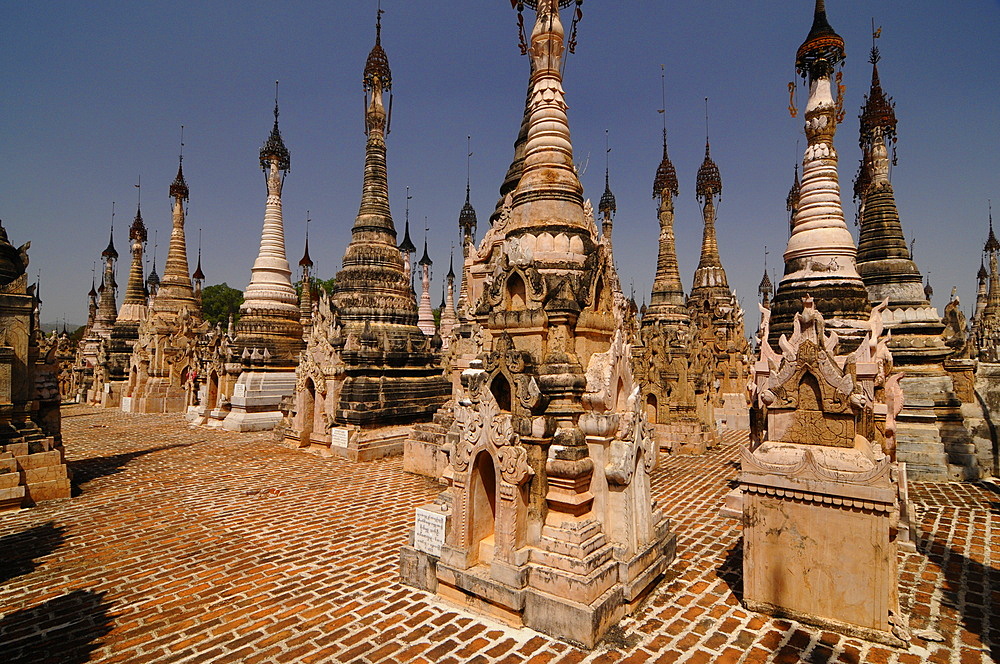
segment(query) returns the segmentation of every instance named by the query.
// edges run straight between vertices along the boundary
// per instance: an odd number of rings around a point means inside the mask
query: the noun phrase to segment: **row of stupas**
[[[460,216],[462,274],[450,266],[438,324],[434,320],[429,286],[431,263],[425,238],[421,259],[410,236],[408,209],[403,240],[398,243],[389,207],[385,152],[388,118],[382,96],[391,94],[391,73],[381,41],[381,14],[364,72],[367,141],[362,201],[335,290],[325,298],[312,288],[307,237],[301,298],[296,294],[286,256],[280,190],[290,168],[290,153],[280,135],[276,97],[274,125],[259,154],[267,191],[260,246],[235,329],[209,328],[200,315],[201,262],[189,276],[184,231],[184,206],[188,193],[181,162],[170,190],[174,207],[170,246],[162,283],[155,270],[143,280],[143,248],[147,233],[139,208],[129,233],[132,258],[123,306],[115,310],[117,252],[112,239],[102,254],[102,286],[91,290],[90,316],[74,371],[75,389],[93,401],[138,412],[191,411],[196,422],[247,431],[286,424],[302,446],[329,449],[340,425],[352,425],[350,455],[359,459],[402,450],[402,439],[359,453],[360,428],[426,419],[458,389],[477,309],[496,305],[475,300],[469,286],[484,269],[479,258],[505,222],[505,201],[522,176],[530,115],[530,94],[487,239],[476,247],[476,214],[467,197]],[[878,49],[872,48],[872,84],[861,115],[862,165],[855,184],[860,232],[857,249],[844,221],[833,137],[842,112],[832,76],[842,59],[831,29],[820,20],[815,27],[820,50],[798,54],[798,66],[811,87],[805,115],[808,146],[788,202],[792,218],[783,276],[774,294],[767,273],[760,287],[770,311],[770,342],[789,332],[792,318],[807,293],[817,301],[829,325],[848,346],[862,337],[871,305],[889,298],[885,319],[896,364],[905,370],[908,401],[900,419],[900,450],[915,476],[941,478],[980,475],[979,414],[969,412],[968,388],[956,395],[952,385],[975,382],[958,351],[966,332],[944,322],[933,308],[905,242],[889,177],[889,150],[895,150],[895,111],[878,78]],[[723,183],[708,141],[694,187],[703,212],[703,244],[689,295],[681,283],[674,239],[673,203],[680,190],[663,128],[663,157],[654,177],[653,194],[659,201],[659,249],[652,293],[635,326],[634,369],[643,387],[642,401],[662,450],[698,454],[715,445],[719,431],[749,427],[744,389],[751,362],[741,309],[722,266],[714,222]],[[1000,287],[986,289],[983,276],[971,343],[997,336]],[[426,438],[425,460],[409,469],[433,475],[441,466],[441,446],[449,416],[439,414],[415,438]],[[608,176],[599,205],[600,232],[610,245],[616,206]],[[957,303],[944,312],[954,318]]]
[[[417,263],[408,223],[399,245],[389,205],[386,151],[392,78],[377,16],[375,44],[364,68],[366,151],[360,208],[333,292],[313,294],[307,245],[299,300],[291,284],[281,217],[281,185],[291,163],[276,123],[259,156],[268,190],[261,243],[238,323],[224,330],[201,320],[200,267],[189,277],[183,226],[188,189],[180,169],[170,191],[175,203],[170,249],[159,290],[143,286],[141,214],[131,231],[133,257],[125,305],[115,312],[114,244],[104,251],[103,293],[96,293],[82,352],[94,356],[94,393],[119,396],[121,408],[135,412],[188,411],[196,422],[241,430],[278,426],[289,445],[363,461],[402,451],[406,469],[435,477],[445,488],[436,500],[415,510],[413,529],[399,559],[403,580],[467,608],[590,646],[655,587],[673,560],[677,543],[668,518],[652,498],[651,477],[661,453],[703,453],[723,427],[751,429],[752,445],[742,448],[739,486],[728,508],[743,519],[746,605],[898,645],[907,639],[898,612],[896,550],[907,542],[906,478],[974,478],[992,473],[989,397],[1000,403],[1000,246],[991,227],[971,340],[954,298],[941,319],[931,305],[903,236],[887,166],[897,124],[892,103],[881,89],[874,48],[872,85],[861,116],[862,167],[856,182],[861,240],[856,246],[843,217],[834,136],[842,113],[835,75],[845,56],[844,43],[827,21],[824,0],[816,0],[812,29],[796,55],[796,68],[809,85],[802,177],[787,200],[792,214],[783,275],[774,293],[765,274],[759,347],[753,359],[743,331],[743,313],[722,268],[715,225],[723,181],[708,144],[694,186],[703,213],[702,251],[689,294],[682,287],[674,238],[674,199],[681,191],[666,145],[654,181],[660,227],[657,270],[649,305],[640,313],[623,291],[611,252],[616,204],[608,176],[596,219],[574,167],[562,72],[577,26],[565,30],[559,14],[572,0],[522,0],[537,16],[522,44],[530,62],[527,95],[514,153],[486,234],[476,243],[477,218],[468,197],[459,217],[463,258],[458,292],[452,265],[439,326],[431,320],[429,251]],[[112,369],[112,357],[126,359],[127,370]]]

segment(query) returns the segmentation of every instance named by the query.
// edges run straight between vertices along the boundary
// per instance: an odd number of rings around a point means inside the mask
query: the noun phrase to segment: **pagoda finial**
[[[428,266],[432,265],[432,261],[429,256],[428,251],[428,236],[429,228],[426,224],[426,217],[425,220],[425,229],[424,246],[423,255],[419,261],[418,264],[422,266],[426,265]]]
[[[471,149],[471,135],[467,137],[467,182],[465,203],[460,211],[459,220],[460,231],[469,239],[474,239],[475,232],[477,224],[477,218],[476,213],[470,202],[471,164],[471,157],[473,153]]]
[[[454,250],[454,243],[452,243],[450,252],[449,265],[449,271],[446,276],[446,277],[450,279],[455,279],[456,275],[453,268]]]
[[[661,63],[661,82],[662,106],[658,111],[663,117],[663,156],[655,175],[652,194],[654,198],[663,198],[665,193],[671,196],[676,196],[680,193],[675,169],[668,156],[667,141],[667,133],[665,109],[665,67]]]
[[[111,225],[109,243],[105,250],[101,253],[102,257],[116,260],[119,256],[115,248],[113,243],[115,208],[115,203],[114,200],[112,204]]]
[[[806,39],[799,48],[796,55],[796,69],[800,76],[814,78],[830,75],[834,67],[844,60],[846,56],[843,38],[838,35],[829,23],[827,19],[824,0],[816,0],[813,25]]]
[[[984,251],[989,252],[993,252],[1000,251],[1000,245],[994,233],[992,222],[992,218],[991,201],[988,201],[989,211],[989,232],[988,239],[985,245]]]
[[[278,168],[286,174],[290,171],[290,153],[283,142],[278,125],[279,110],[278,103],[278,81],[275,81],[275,94],[274,123],[270,134],[259,152],[260,165],[266,176],[270,169],[272,160],[276,160]]]
[[[197,282],[201,282],[205,280],[205,276],[202,270],[201,263],[201,248],[202,230],[203,229],[199,228],[198,257],[196,269],[192,276],[192,278]]]
[[[183,166],[184,126],[181,124],[181,134],[178,171],[176,176],[170,187],[169,192],[170,196],[187,201],[189,197],[189,190],[184,178],[182,167]]]
[[[714,198],[717,195],[721,195],[722,188],[721,175],[717,166],[710,156],[710,151],[708,115],[708,97],[705,98],[706,137],[705,159],[698,172],[696,182],[696,196],[701,201],[707,201]]]
[[[598,211],[607,219],[612,218],[616,212],[616,200],[609,186],[609,163],[611,149],[609,145],[609,130],[606,129],[606,155],[605,190],[599,202]]]
[[[309,225],[311,221],[310,213],[307,209],[306,229],[305,234],[305,248],[303,257],[299,262],[300,266],[305,268],[313,266],[313,262],[309,254],[309,247],[308,243],[309,237]]]

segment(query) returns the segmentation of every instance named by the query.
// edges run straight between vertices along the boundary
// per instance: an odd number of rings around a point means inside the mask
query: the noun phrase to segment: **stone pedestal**
[[[230,400],[231,408],[221,426],[227,430],[245,432],[252,431],[271,430],[281,422],[284,416],[279,407],[283,398],[294,395],[296,383],[295,371],[243,371],[234,387]]]
[[[808,297],[801,312],[794,317],[792,338],[780,337],[781,355],[767,344],[765,317],[760,360],[756,363],[751,392],[754,447],[742,447],[739,492],[728,495],[724,515],[741,506],[744,531],[744,602],[749,608],[833,629],[869,640],[902,646],[908,638],[898,602],[897,552],[901,531],[908,531],[905,501],[905,470],[895,462],[897,423],[904,401],[899,374],[889,375],[892,357],[880,336],[882,304],[873,311],[867,336],[849,356],[835,356],[836,336],[826,332],[823,317]]]

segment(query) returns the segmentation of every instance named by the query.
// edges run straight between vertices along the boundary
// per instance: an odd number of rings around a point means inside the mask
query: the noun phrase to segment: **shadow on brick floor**
[[[0,620],[0,651],[5,664],[80,664],[89,661],[91,654],[101,646],[100,639],[112,630],[112,616],[102,594],[86,590],[78,590],[45,602],[34,607],[13,613]]]
[[[941,569],[945,579],[942,602],[960,615],[960,621],[965,630],[977,636],[981,642],[986,634],[992,642],[988,645],[982,644],[983,652],[989,652],[994,661],[1000,662],[1000,627],[992,609],[994,595],[1000,588],[1000,569],[993,569],[937,542],[921,540],[917,547],[930,561]]]
[[[36,566],[35,559],[48,555],[57,549],[64,540],[65,529],[51,522],[36,526],[20,532],[0,537],[0,584],[4,584],[14,578],[32,572]]]
[[[143,450],[102,457],[95,457],[87,459],[69,461],[68,465],[72,473],[72,493],[74,497],[80,495],[82,486],[87,483],[97,478],[106,476],[121,472],[125,465],[134,459],[160,451],[191,446],[193,443],[179,443]]]

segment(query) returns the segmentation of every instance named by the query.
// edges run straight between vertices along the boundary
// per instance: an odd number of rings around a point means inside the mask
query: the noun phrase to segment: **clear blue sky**
[[[30,274],[42,271],[43,321],[84,322],[92,263],[107,244],[112,200],[118,203],[114,240],[122,258],[117,277],[123,291],[127,276],[127,230],[135,211],[138,176],[152,255],[153,229],[159,230],[158,271],[162,274],[170,223],[169,185],[176,171],[180,124],[185,124],[185,172],[191,193],[187,227],[191,270],[196,263],[198,228],[203,228],[203,265],[208,282],[245,288],[258,247],[266,190],[256,154],[272,126],[273,80],[281,80],[281,130],[293,158],[283,197],[289,259],[294,266],[301,255],[307,209],[312,212],[311,251],[321,278],[337,273],[359,204],[364,152],[361,74],[374,38],[375,0],[327,2],[92,2],[7,3],[0,32],[4,92],[0,117],[7,174],[0,181],[0,215],[14,245],[32,240]],[[810,28],[813,0],[702,1],[586,0],[577,53],[569,57],[565,77],[571,129],[586,195],[596,203],[603,190],[605,129],[610,129],[611,186],[618,200],[614,246],[626,293],[633,279],[637,301],[647,296],[654,274],[658,228],[651,184],[661,153],[660,64],[665,64],[669,145],[682,190],[675,209],[679,259],[686,288],[697,263],[702,221],[694,196],[694,178],[705,151],[704,97],[710,97],[712,153],[725,183],[717,223],[723,263],[755,326],[755,289],[762,273],[763,245],[770,247],[769,265],[779,274],[787,230],[785,198],[803,148],[801,116],[792,120],[786,109],[795,52]],[[994,0],[827,1],[829,20],[846,41],[846,119],[836,134],[846,215],[854,220],[851,184],[858,163],[857,116],[870,81],[871,19],[882,27],[880,72],[884,89],[897,101],[899,163],[892,173],[905,234],[916,238],[915,259],[936,290],[934,304],[943,307],[954,284],[969,311],[986,230],[988,197],[996,201],[1000,224],[1000,48],[1000,3]],[[483,234],[511,155],[524,101],[528,62],[518,52],[515,15],[506,0],[448,3],[423,0],[383,0],[383,45],[391,62],[395,100],[388,146],[389,183],[396,229],[402,234],[406,185],[411,187],[410,218],[415,243],[421,245],[427,218],[437,304],[465,192],[466,136],[472,134],[472,199]]]

